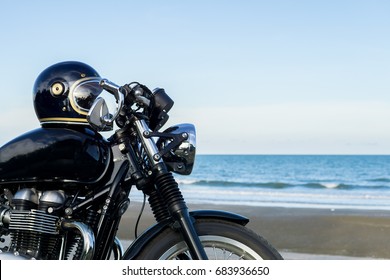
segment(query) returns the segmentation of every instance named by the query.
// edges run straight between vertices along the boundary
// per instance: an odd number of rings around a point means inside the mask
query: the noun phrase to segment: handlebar
[[[99,86],[114,96],[117,104],[114,114],[110,114],[104,99],[100,98],[97,98],[88,113],[87,120],[95,129],[101,131],[111,129],[115,120],[119,127],[126,122],[126,114],[132,114],[138,111],[138,113],[145,114],[145,117],[149,119],[149,128],[154,131],[159,129],[165,124],[168,119],[168,112],[173,105],[173,100],[167,95],[163,89],[157,89],[152,92],[145,86],[136,82],[131,83],[123,86],[119,86],[112,82],[106,79],[101,79],[99,82]],[[137,105],[133,109],[132,105]]]

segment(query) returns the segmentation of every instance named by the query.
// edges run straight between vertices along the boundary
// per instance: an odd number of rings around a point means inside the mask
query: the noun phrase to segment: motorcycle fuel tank
[[[109,166],[110,158],[110,148],[102,137],[89,129],[76,130],[67,128],[39,128],[22,135],[9,142],[0,148],[0,183],[13,182],[49,182],[92,183],[98,181],[104,174]]]

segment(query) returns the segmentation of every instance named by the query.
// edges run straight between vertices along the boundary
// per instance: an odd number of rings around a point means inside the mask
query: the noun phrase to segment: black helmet
[[[88,112],[97,96],[101,93],[102,89],[99,85],[101,78],[97,72],[90,66],[80,62],[70,61],[55,64],[44,70],[36,79],[33,89],[34,108],[41,125],[50,124],[77,124],[88,125],[86,117]]]

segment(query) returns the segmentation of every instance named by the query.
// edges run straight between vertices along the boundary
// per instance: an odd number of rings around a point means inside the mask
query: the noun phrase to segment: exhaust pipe
[[[70,220],[66,220],[62,221],[61,226],[64,230],[73,230],[79,232],[83,240],[83,249],[81,255],[81,259],[84,260],[90,260],[93,258],[95,245],[95,237],[93,232],[91,228],[83,223],[81,222]]]

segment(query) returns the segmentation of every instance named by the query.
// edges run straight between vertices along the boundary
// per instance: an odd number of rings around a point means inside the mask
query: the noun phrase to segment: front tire
[[[281,255],[262,237],[253,232],[253,231],[238,224],[223,220],[211,219],[198,219],[195,224],[196,230],[210,260],[226,260],[231,259],[236,260],[275,259],[282,259]],[[170,260],[175,259],[180,260],[187,259],[191,259],[191,257],[186,244],[183,240],[179,232],[168,227],[149,242],[143,249],[136,259],[149,259]]]

